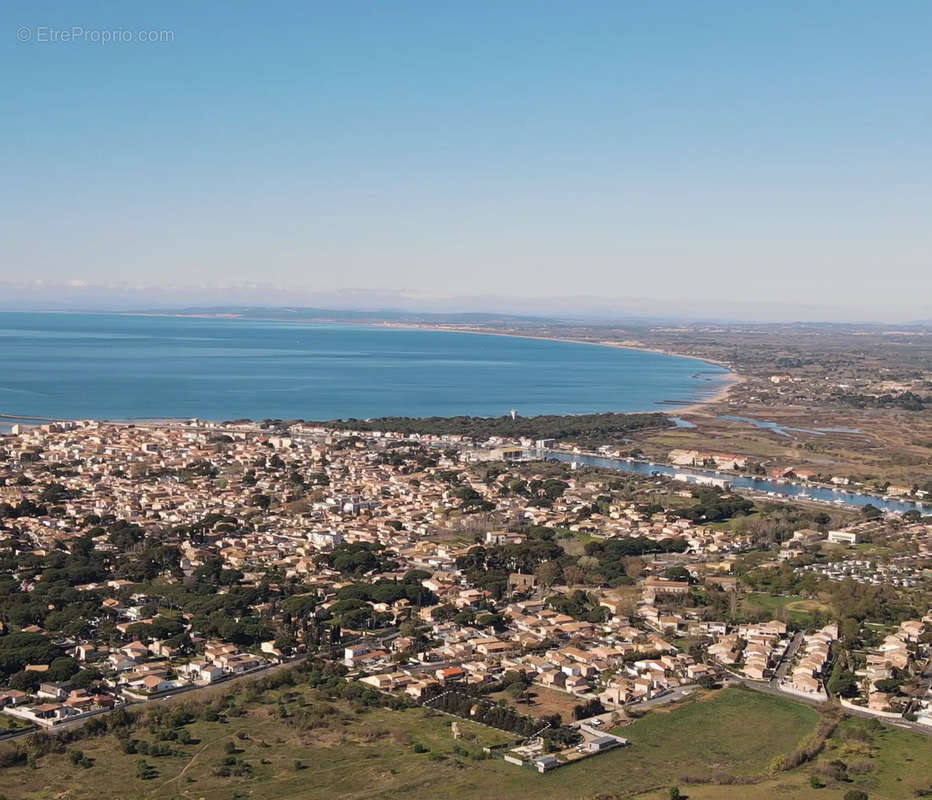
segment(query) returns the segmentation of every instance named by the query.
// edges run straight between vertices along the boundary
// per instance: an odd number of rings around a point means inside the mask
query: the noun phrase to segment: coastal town
[[[723,451],[747,460],[750,466],[764,465],[764,474],[776,477],[784,471],[806,479],[860,482],[880,494],[915,495],[916,490],[932,495],[932,416],[928,413],[932,405],[932,340],[925,326],[722,323],[645,324],[632,321],[589,325],[532,320],[511,320],[507,324],[425,323],[422,327],[562,339],[696,357],[715,364],[709,380],[719,380],[721,366],[728,369],[726,386],[698,402],[667,402],[668,410],[682,417],[675,430],[647,429],[627,446],[651,460],[665,460],[672,449],[683,453],[684,463],[691,463],[696,455]]]
[[[272,672],[311,658],[330,661],[350,680],[383,694],[518,733],[502,755],[508,763],[545,772],[629,743],[624,728],[645,710],[724,685],[739,685],[813,704],[837,702],[848,711],[931,733],[932,526],[918,514],[869,513],[814,504],[794,514],[714,485],[699,485],[660,475],[636,476],[538,458],[541,448],[574,449],[572,442],[364,431],[305,423],[189,421],[139,424],[81,421],[17,427],[0,441],[0,554],[5,592],[0,608],[0,697],[7,737],[70,728],[94,716]],[[671,463],[744,470],[746,462],[735,454],[671,453]]]
[[[10,3],[5,32],[4,204],[0,281],[0,800],[932,800],[932,143],[930,119],[932,3],[378,3]]]

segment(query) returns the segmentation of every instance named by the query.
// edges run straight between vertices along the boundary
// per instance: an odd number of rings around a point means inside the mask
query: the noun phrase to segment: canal
[[[779,483],[763,478],[732,474],[711,470],[702,470],[618,459],[588,454],[569,453],[564,451],[545,450],[536,452],[538,456],[565,462],[576,462],[590,466],[649,475],[659,474],[669,477],[685,474],[693,477],[727,481],[733,488],[749,490],[765,494],[771,493],[786,498],[796,498],[800,500],[814,500],[841,505],[860,507],[870,504],[883,511],[904,512],[911,510],[925,511],[932,507],[932,502],[924,504],[920,502],[894,498],[886,499],[880,496],[837,488],[829,488],[786,482]]]

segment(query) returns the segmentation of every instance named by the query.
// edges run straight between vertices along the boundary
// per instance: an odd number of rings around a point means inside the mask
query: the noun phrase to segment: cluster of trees
[[[501,599],[506,592],[508,575],[512,572],[533,573],[538,566],[545,562],[559,561],[571,564],[575,562],[575,558],[566,556],[563,550],[554,540],[554,533],[551,528],[532,529],[528,534],[526,540],[518,544],[494,545],[478,545],[470,549],[465,555],[457,557],[456,562],[457,567],[463,570],[471,582],[480,588],[490,591],[495,599]]]
[[[595,541],[587,542],[584,548],[586,555],[593,556],[601,560],[606,559],[619,560],[627,556],[639,556],[647,554],[664,553],[682,553],[688,548],[687,543],[681,539],[671,537],[657,540],[646,537],[634,536],[636,537],[619,537],[601,541]]]
[[[859,691],[857,679],[854,673],[848,667],[844,658],[839,657],[836,660],[829,678],[826,684],[826,688],[830,695],[845,698],[850,698],[856,696]]]
[[[83,768],[91,768],[94,764],[94,760],[85,755],[83,751],[79,749],[73,749],[69,751],[69,761],[75,766],[79,766]]]
[[[212,512],[198,520],[186,525],[175,526],[174,532],[184,535],[196,544],[203,543],[210,532],[223,533],[231,533],[237,530],[237,520],[235,516]]]
[[[471,719],[478,722],[526,737],[531,736],[553,726],[553,720],[525,716],[506,706],[489,702],[460,691],[445,691],[440,688],[434,699],[426,700],[426,705],[466,719]]]
[[[895,408],[910,411],[921,411],[932,404],[932,397],[922,396],[910,391],[905,391],[897,394],[885,394],[877,396],[861,394],[855,394],[839,392],[832,398],[843,404],[861,409],[872,408]]]
[[[381,627],[390,623],[393,618],[392,614],[377,612],[366,600],[352,598],[335,601],[329,608],[330,621],[338,624],[343,628],[358,630]]]
[[[381,545],[367,542],[341,543],[331,552],[321,554],[318,558],[319,562],[336,570],[345,575],[360,576],[373,572],[391,571],[398,568],[398,563],[385,556]]]
[[[38,633],[16,632],[0,638],[0,683],[8,683],[11,688],[32,691],[43,681],[59,681],[68,680],[81,669],[74,659],[62,655],[61,649],[46,636]],[[41,673],[23,669],[29,664],[49,664],[49,669]]]
[[[151,780],[157,777],[159,773],[157,769],[151,765],[144,759],[138,759],[136,763],[136,777],[141,780]]]
[[[768,592],[775,595],[790,594],[814,595],[819,589],[823,582],[822,578],[814,573],[797,570],[793,564],[785,561],[775,568],[760,567],[755,563],[738,563],[735,570],[742,583],[755,591]]]
[[[565,594],[557,593],[547,597],[547,604],[556,611],[573,617],[574,619],[594,623],[603,622],[609,615],[608,609],[599,605],[595,597],[582,590],[578,590]]]
[[[247,647],[273,638],[274,631],[266,619],[252,614],[236,618],[230,615],[221,608],[206,616],[196,617],[193,622],[199,632],[211,637],[216,637],[243,647]]]
[[[60,483],[56,482],[52,482],[45,487],[39,495],[38,499],[40,503],[53,504],[62,502],[73,497],[73,493]]]
[[[422,447],[410,447],[404,446],[399,443],[392,443],[396,445],[378,454],[375,464],[388,465],[398,470],[403,474],[408,474],[436,467],[438,463],[438,458],[436,454]]]
[[[29,498],[23,498],[18,504],[12,505],[7,502],[0,503],[0,519],[11,518],[44,516],[48,514],[48,508],[44,505],[37,503]]]
[[[150,622],[142,623],[135,623],[128,626],[126,630],[127,635],[144,642],[167,640],[169,644],[176,644],[170,640],[184,635],[185,625],[181,619],[157,614]]]
[[[785,755],[775,757],[770,764],[770,772],[774,774],[783,771],[789,771],[811,761],[822,752],[827,740],[832,736],[838,724],[837,715],[824,714],[816,731],[812,733],[801,741],[794,750]]]
[[[64,753],[68,744],[83,739],[112,733],[121,737],[137,720],[137,716],[123,708],[109,714],[96,716],[89,719],[80,727],[57,731],[55,735],[45,731],[39,731],[0,750],[0,768],[29,764],[36,767],[38,759],[53,752]],[[78,766],[88,766],[85,762]]]
[[[416,606],[430,605],[436,602],[436,596],[429,590],[421,585],[422,581],[431,576],[430,572],[423,570],[410,570],[399,580],[380,579],[371,583],[361,582],[355,582],[342,587],[337,591],[337,600],[358,599],[374,603],[380,603],[391,604],[402,599],[406,599]]]
[[[115,521],[107,527],[107,537],[110,543],[119,551],[123,552],[132,550],[145,539],[145,532],[139,525],[120,519]],[[88,533],[93,537],[102,531],[99,527],[93,529]]]
[[[21,670],[28,664],[46,664],[61,652],[46,636],[37,633],[17,632],[0,638],[0,672],[6,677]]]
[[[248,777],[252,775],[254,770],[251,763],[232,754],[228,754],[223,759],[220,765],[214,770],[214,774],[219,777],[228,777],[232,776],[239,777]]]
[[[644,537],[623,537],[585,543],[584,556],[567,555],[556,541],[557,531],[551,528],[533,527],[526,530],[527,539],[519,544],[497,545],[476,545],[466,554],[457,558],[457,567],[463,570],[472,583],[491,592],[494,598],[501,599],[505,593],[509,573],[536,574],[540,586],[547,588],[559,583],[615,586],[623,584],[631,584],[640,572],[640,567],[631,568],[637,557],[646,554],[683,552],[688,545],[684,540],[677,538],[655,540]]]
[[[434,604],[437,600],[436,595],[420,584],[431,573],[421,570],[409,570],[400,581],[396,580],[380,579],[372,583],[358,582],[342,587],[337,593],[337,600],[328,609],[331,621],[338,623],[342,627],[356,630],[375,627],[390,623],[393,618],[392,614],[376,612],[371,604],[379,603],[392,604],[402,599],[406,599],[417,607]]]
[[[666,538],[659,540],[636,536],[614,538],[603,541],[595,541],[587,542],[584,549],[586,561],[579,560],[580,566],[586,566],[591,560],[595,565],[595,570],[603,582],[613,586],[632,583],[631,566],[633,558],[647,554],[662,553],[677,553],[684,552],[688,545],[682,538]]]
[[[666,415],[659,413],[636,413],[630,414],[602,413],[600,414],[520,416],[485,417],[464,416],[415,418],[411,417],[386,417],[363,420],[355,419],[325,421],[319,424],[333,428],[349,428],[362,431],[390,431],[406,434],[461,435],[484,441],[492,436],[540,439],[569,439],[583,443],[591,441],[603,444],[611,440],[623,438],[633,432],[647,429],[668,427],[673,424]]]
[[[698,502],[682,510],[680,514],[684,517],[694,522],[715,522],[722,521],[738,516],[745,516],[754,510],[754,503],[746,498],[737,495],[724,493],[717,489],[698,488],[692,491],[693,496]]]
[[[605,707],[598,698],[594,698],[584,703],[575,705],[573,711],[574,719],[579,720],[586,719],[601,714],[605,712]]]
[[[803,528],[825,530],[833,524],[833,514],[837,517],[838,527],[845,525],[848,518],[847,513],[833,510],[831,514],[785,503],[757,502],[755,515],[736,518],[731,526],[735,533],[746,536],[759,548],[769,549],[791,538],[794,532]]]
[[[206,477],[215,478],[219,473],[217,467],[208,460],[204,459],[200,459],[187,465],[182,469],[176,473],[181,482],[185,482],[190,480],[194,477]]]
[[[835,610],[849,618],[860,621],[868,620],[881,623],[894,625],[911,618],[920,618],[927,612],[927,604],[922,603],[921,607],[913,602],[913,597],[904,594],[895,587],[875,584],[866,585],[850,579],[840,581],[827,581],[822,584],[820,590]]]
[[[414,703],[409,697],[388,694],[356,681],[348,681],[344,678],[348,671],[342,663],[312,657],[296,668],[260,678],[255,682],[256,690],[260,692],[285,685],[294,685],[298,679],[303,679],[312,688],[316,689],[324,700],[346,700],[358,708],[382,707],[397,710],[413,707]],[[312,716],[319,718],[337,712],[322,702],[295,714],[295,724],[300,724],[305,711]]]
[[[491,511],[495,509],[495,504],[485,499],[480,493],[470,486],[460,486],[453,490],[453,496],[461,501],[459,508],[463,513],[479,513]]]
[[[551,507],[555,501],[561,497],[569,486],[565,481],[555,478],[533,479],[529,481],[522,478],[515,478],[505,482],[500,489],[500,493],[504,496],[513,495],[525,498],[528,504],[540,507]]]

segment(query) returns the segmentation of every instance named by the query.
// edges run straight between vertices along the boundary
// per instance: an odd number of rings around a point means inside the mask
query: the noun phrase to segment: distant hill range
[[[383,310],[354,310],[301,307],[290,308],[278,307],[193,307],[168,311],[164,309],[126,313],[208,317],[234,317],[240,319],[332,322],[403,323],[434,325],[468,325],[473,324],[486,326],[505,325],[512,326],[548,324],[558,324],[562,322],[552,317],[513,315],[497,313],[469,312],[443,313]]]
[[[805,330],[819,330],[839,332],[868,332],[876,334],[917,333],[932,327],[932,322],[908,322],[897,325],[874,322],[809,322],[801,321],[752,323],[687,320],[678,321],[663,317],[619,317],[612,320],[571,315],[558,316],[511,314],[495,312],[439,312],[381,309],[361,310],[308,307],[254,306],[205,306],[183,308],[128,311],[122,313],[263,320],[315,322],[345,322],[393,324],[471,326],[509,329],[532,328],[624,328],[633,329],[666,324],[675,324],[687,329],[712,325],[738,329],[743,328],[768,329],[780,331]]]

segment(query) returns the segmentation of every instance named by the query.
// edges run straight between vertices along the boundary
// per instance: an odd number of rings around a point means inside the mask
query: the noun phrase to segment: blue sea
[[[695,359],[613,347],[493,335],[359,325],[137,315],[0,312],[0,413],[43,417],[115,419],[193,417],[222,420],[279,418],[324,419],[394,415],[505,415],[514,407],[521,415],[654,410],[700,400],[718,391],[728,371],[716,365]]]

